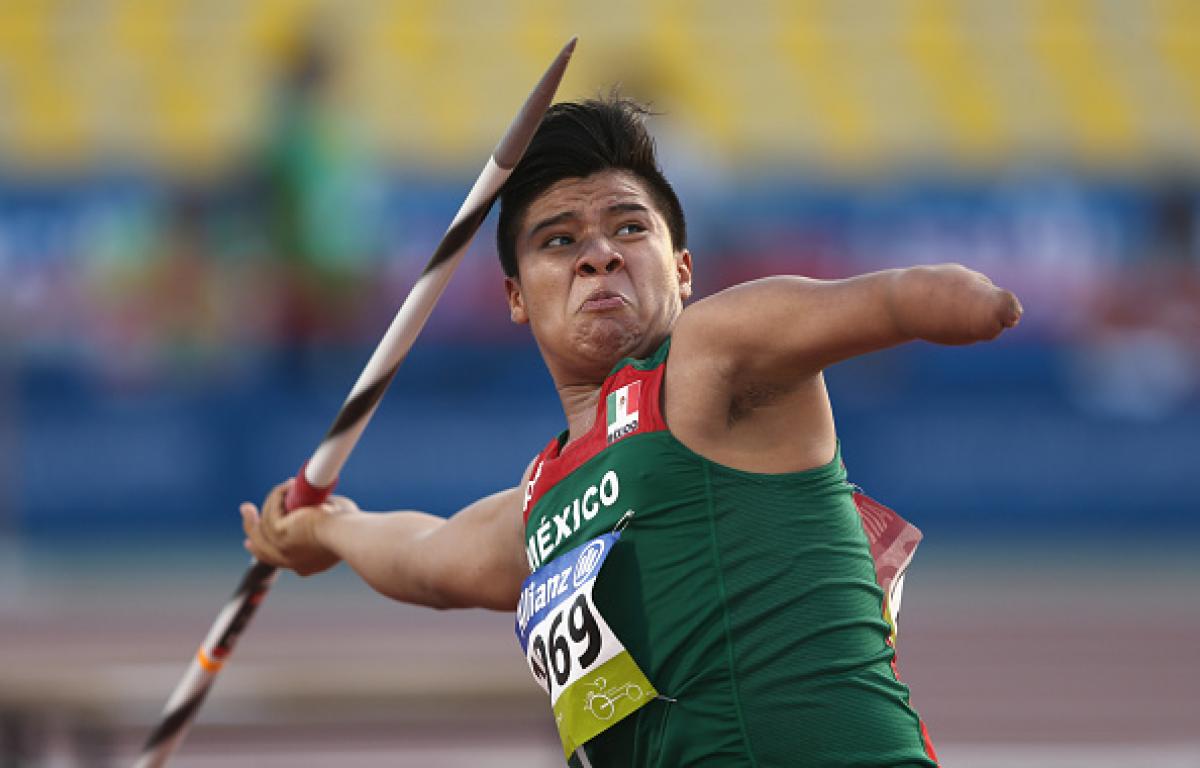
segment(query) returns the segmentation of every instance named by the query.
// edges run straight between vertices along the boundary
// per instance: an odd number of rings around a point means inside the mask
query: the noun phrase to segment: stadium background
[[[664,113],[651,124],[688,214],[701,294],[781,271],[828,278],[919,262],[961,261],[1017,291],[1027,310],[1020,328],[996,344],[953,350],[917,345],[836,367],[828,376],[850,476],[926,531],[906,595],[900,667],[948,765],[1200,765],[1195,547],[1200,523],[1200,6],[1190,0],[965,0],[551,3],[171,0],[10,0],[0,17],[0,746],[9,765],[121,764],[132,754],[243,566],[236,506],[294,471],[319,438],[532,81],[570,33],[582,38],[559,99],[603,94],[615,83]],[[511,649],[505,616],[432,614],[391,605],[339,573],[310,580],[283,578],[239,648],[176,765],[555,764],[541,705]],[[490,221],[455,278],[343,476],[341,487],[367,508],[416,507],[442,513],[512,482],[562,419],[526,332],[507,323]]]

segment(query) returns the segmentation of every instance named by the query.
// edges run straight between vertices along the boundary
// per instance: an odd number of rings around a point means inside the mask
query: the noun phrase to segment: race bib
[[[658,694],[597,610],[592,595],[596,577],[620,534],[612,533],[598,537],[542,566],[524,581],[517,611],[516,632],[534,679],[549,695],[565,756],[655,698]]]

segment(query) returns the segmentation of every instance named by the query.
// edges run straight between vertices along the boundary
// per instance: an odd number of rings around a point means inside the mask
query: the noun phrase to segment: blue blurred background
[[[651,125],[688,215],[701,296],[754,277],[786,272],[828,278],[917,263],[960,261],[1017,292],[1027,311],[1021,326],[995,344],[949,349],[917,344],[838,366],[827,373],[850,477],[919,525],[942,552],[1085,541],[1102,547],[1193,545],[1200,530],[1200,8],[1193,0],[961,0],[700,2],[346,2],[205,0],[13,0],[0,17],[0,534],[10,563],[57,551],[130,553],[150,543],[167,553],[239,552],[236,506],[293,473],[319,440],[505,126],[540,71],[570,33],[582,38],[558,98],[589,97],[616,85],[662,112]],[[420,508],[441,513],[517,481],[526,463],[563,424],[556,397],[526,330],[509,325],[489,219],[343,475],[340,488],[367,509]]]
[[[961,535],[1169,535],[1198,528],[1200,431],[1200,13],[1193,2],[769,3],[732,15],[721,3],[650,4],[633,30],[611,9],[529,2],[506,9],[486,3],[138,2],[61,3],[27,0],[0,22],[0,328],[0,529],[24,541],[94,534],[227,537],[237,525],[233,507],[293,472],[319,439],[533,77],[571,29],[585,33],[560,97],[591,96],[615,83],[664,112],[653,126],[690,218],[701,293],[776,272],[832,277],[921,262],[962,261],[1018,292],[1028,311],[1021,328],[998,344],[969,349],[908,348],[839,367],[828,374],[851,475],[933,532]],[[508,327],[490,227],[476,244],[346,472],[341,487],[370,508],[412,506],[447,513],[479,494],[510,485],[562,421],[547,378],[523,329]]]

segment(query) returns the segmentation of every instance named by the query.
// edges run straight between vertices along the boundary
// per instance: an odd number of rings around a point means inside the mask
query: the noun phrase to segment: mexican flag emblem
[[[638,427],[639,401],[640,395],[640,381],[635,381],[627,385],[615,390],[608,395],[606,406],[607,422],[607,439],[610,444],[636,431]]]

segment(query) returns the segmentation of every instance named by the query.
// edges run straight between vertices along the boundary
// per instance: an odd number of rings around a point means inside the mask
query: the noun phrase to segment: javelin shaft
[[[186,735],[225,661],[231,653],[241,632],[249,622],[276,577],[277,568],[260,562],[253,562],[236,590],[219,614],[182,678],[168,700],[159,723],[149,736],[134,768],[158,768],[164,765]]]
[[[397,370],[424,325],[454,270],[489,211],[501,188],[527,147],[560,82],[577,40],[573,37],[564,47],[542,77],[493,153],[412,290],[367,364],[322,442],[298,474],[285,502],[288,510],[324,501],[332,490],[341,469],[365,428]]]
[[[498,191],[513,169],[502,167],[493,156],[487,163],[453,221],[442,242],[393,320],[382,341],[371,357],[325,437],[302,471],[309,486],[315,489],[331,488],[370,419],[389,383],[426,322],[475,233],[490,209]],[[294,508],[293,499],[289,499],[289,509]]]
[[[545,72],[494,151],[414,287],[402,305],[319,446],[299,472],[286,499],[287,510],[323,502],[331,492],[339,474],[385,392],[498,195],[501,188],[527,148],[560,83],[577,41],[572,37]],[[134,768],[157,768],[164,765],[186,734],[222,666],[275,579],[276,568],[260,562],[253,562],[235,593],[225,605],[167,703],[160,722],[148,739]]]

